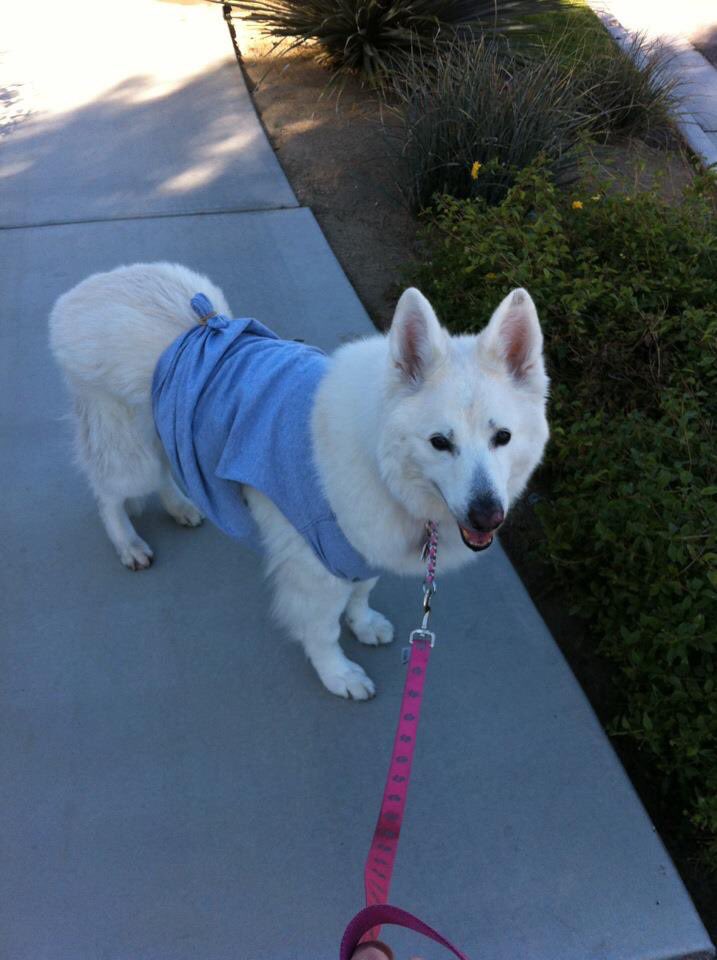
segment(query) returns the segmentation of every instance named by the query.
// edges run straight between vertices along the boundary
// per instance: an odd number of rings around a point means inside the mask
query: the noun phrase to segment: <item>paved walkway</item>
[[[652,0],[587,0],[619,44],[627,45],[635,35],[644,34],[647,39],[662,42],[673,54],[668,69],[680,81],[680,94],[683,100],[677,122],[686,141],[707,166],[717,164],[717,3],[713,0],[682,0],[678,3],[656,2]],[[709,59],[696,49],[695,45],[705,51]]]
[[[331,348],[344,338],[370,333],[370,323],[308,209],[299,208],[251,108],[217,7],[128,0],[100,18],[93,0],[43,6],[2,5],[6,114],[0,157],[0,401],[6,413],[0,437],[0,468],[3,474],[0,657],[0,845],[0,957],[19,960],[328,960],[336,956],[340,932],[361,901],[361,869],[376,815],[403,675],[398,648],[369,650],[344,637],[345,647],[377,680],[379,696],[367,705],[339,701],[323,691],[299,649],[287,643],[268,617],[269,593],[253,558],[209,526],[186,532],[151,505],[139,525],[157,551],[152,571],[134,576],[121,568],[100,526],[88,489],[71,465],[64,390],[46,347],[46,317],[54,298],[90,272],[137,260],[171,259],[207,272],[224,287],[236,312],[258,316],[283,333]],[[435,615],[440,642],[433,658],[407,822],[395,880],[395,901],[422,914],[482,960],[662,960],[710,955],[711,946],[676,873],[580,690],[504,554],[495,548],[470,573],[443,581]],[[376,597],[404,637],[415,622],[418,583],[385,577]],[[391,938],[400,960],[414,953],[436,960],[439,954],[398,933]]]

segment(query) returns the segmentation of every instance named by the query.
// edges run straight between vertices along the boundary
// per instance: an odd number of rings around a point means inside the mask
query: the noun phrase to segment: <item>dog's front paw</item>
[[[361,666],[342,656],[341,661],[333,664],[327,668],[317,668],[319,676],[327,690],[335,695],[356,700],[366,700],[372,698],[375,694],[375,685],[365,672]]]
[[[119,550],[119,554],[121,562],[132,571],[138,571],[146,569],[151,566],[153,558],[153,551],[141,538],[137,538],[122,545]]]
[[[390,644],[394,638],[394,628],[390,621],[377,611],[369,609],[360,617],[348,615],[347,622],[359,642],[371,646]]]

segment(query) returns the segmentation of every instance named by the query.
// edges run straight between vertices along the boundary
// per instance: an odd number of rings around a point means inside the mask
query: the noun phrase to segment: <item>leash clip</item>
[[[436,638],[435,633],[425,628],[421,627],[422,628],[417,628],[412,631],[409,637],[409,644],[412,645],[417,641],[419,642],[428,643],[432,649],[435,645]]]
[[[423,606],[424,612],[430,611],[431,607],[431,599],[436,592],[438,586],[436,581],[425,579],[423,585]]]

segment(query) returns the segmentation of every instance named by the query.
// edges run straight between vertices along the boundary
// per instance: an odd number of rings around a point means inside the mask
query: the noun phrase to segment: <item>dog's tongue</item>
[[[461,531],[465,540],[471,545],[477,547],[483,547],[489,545],[493,537],[493,533],[487,533],[470,530],[461,526]]]

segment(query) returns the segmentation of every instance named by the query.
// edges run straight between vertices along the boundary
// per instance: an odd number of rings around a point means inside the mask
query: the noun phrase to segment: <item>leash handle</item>
[[[398,925],[415,931],[443,946],[460,960],[469,960],[468,957],[437,931],[407,911],[389,904],[379,904],[366,907],[353,918],[345,930],[340,949],[340,960],[350,960],[358,945],[366,940],[366,933],[372,929],[379,929],[382,924]]]

